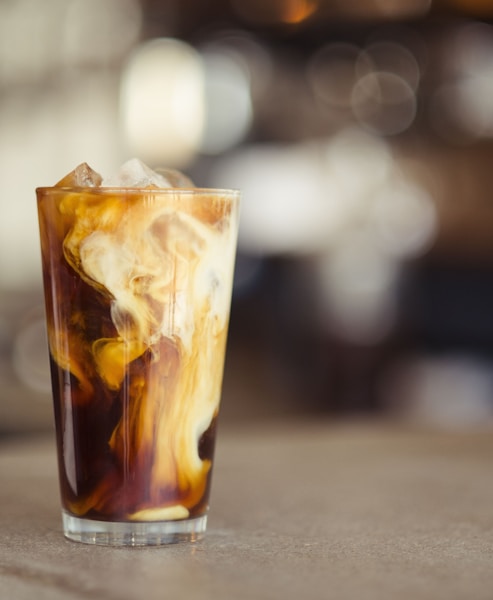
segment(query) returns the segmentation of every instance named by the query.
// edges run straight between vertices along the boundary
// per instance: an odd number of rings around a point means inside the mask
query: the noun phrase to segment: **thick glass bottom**
[[[62,515],[64,535],[70,540],[87,544],[113,546],[157,546],[185,542],[196,542],[202,538],[206,529],[207,515],[192,519],[156,522],[110,522],[93,520],[75,517],[62,510]]]

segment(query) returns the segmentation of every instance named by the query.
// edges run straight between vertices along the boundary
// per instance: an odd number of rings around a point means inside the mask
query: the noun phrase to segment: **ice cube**
[[[95,171],[86,163],[82,163],[60,180],[54,187],[97,187],[101,185],[102,179],[101,175]]]
[[[155,169],[155,172],[165,178],[173,188],[193,188],[194,184],[191,179],[179,171],[174,169],[160,167]]]
[[[180,174],[171,170],[164,170],[161,172],[157,172],[151,169],[136,157],[128,161],[121,166],[117,173],[112,176],[104,178],[101,185],[104,187],[119,187],[142,188],[151,187],[164,188],[179,187],[175,184],[179,179],[179,177],[185,178]]]

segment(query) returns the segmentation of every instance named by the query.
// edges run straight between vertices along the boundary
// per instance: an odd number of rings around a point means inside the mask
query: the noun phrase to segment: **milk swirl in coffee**
[[[116,521],[153,521],[182,519],[206,514],[229,315],[238,219],[238,197],[230,192],[171,186],[191,184],[170,173],[155,173],[137,161],[130,161],[116,178],[105,180],[86,165],[81,165],[52,188],[38,189],[38,201],[50,355],[58,444],[62,500],[65,510],[78,517]]]

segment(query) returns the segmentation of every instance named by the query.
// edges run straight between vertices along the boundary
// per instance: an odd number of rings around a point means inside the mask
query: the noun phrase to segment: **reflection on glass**
[[[49,369],[49,363],[47,347],[47,339],[44,312],[40,307],[40,310],[33,314],[27,315],[16,334],[13,350],[13,365],[16,373],[19,379],[23,384],[37,392],[48,393],[51,391],[51,383]]]

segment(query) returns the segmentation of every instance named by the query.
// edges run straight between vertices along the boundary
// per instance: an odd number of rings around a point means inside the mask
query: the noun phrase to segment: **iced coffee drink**
[[[136,160],[127,163],[115,177],[105,179],[83,164],[53,187],[37,189],[48,334],[55,414],[64,532],[68,538],[89,543],[144,545],[198,539],[205,530],[229,315],[238,222],[239,192],[193,188],[174,173],[155,173]]]

